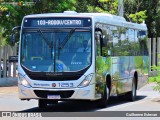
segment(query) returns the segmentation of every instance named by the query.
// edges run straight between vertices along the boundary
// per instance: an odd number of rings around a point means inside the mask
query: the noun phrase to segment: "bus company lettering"
[[[50,86],[50,84],[46,84],[38,83],[34,83],[34,86]]]
[[[62,73],[54,72],[47,72],[46,75],[49,76],[53,76],[64,75]]]

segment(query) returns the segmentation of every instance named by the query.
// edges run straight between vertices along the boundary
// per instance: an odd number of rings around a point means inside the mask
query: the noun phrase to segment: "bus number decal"
[[[63,83],[59,83],[59,87],[70,87],[68,88],[74,87],[74,84],[72,83],[67,83],[61,82]]]
[[[45,20],[38,20],[37,23],[38,21],[38,25],[45,25],[46,21],[45,23]]]

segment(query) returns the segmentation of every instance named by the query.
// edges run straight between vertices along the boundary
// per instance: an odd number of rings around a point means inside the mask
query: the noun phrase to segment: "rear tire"
[[[133,78],[132,87],[132,91],[131,91],[128,93],[127,94],[126,98],[130,101],[135,101],[136,97],[136,93],[137,95],[136,90],[136,82],[135,78]]]
[[[102,98],[98,101],[98,106],[101,108],[105,108],[107,105],[109,98],[109,89],[107,85],[105,85],[104,93]]]
[[[43,99],[39,99],[38,102],[38,107],[41,108],[47,108],[47,100]]]

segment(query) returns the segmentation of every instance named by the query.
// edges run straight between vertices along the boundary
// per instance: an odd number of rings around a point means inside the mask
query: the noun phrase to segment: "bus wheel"
[[[97,102],[99,102],[98,105],[100,108],[105,108],[107,105],[109,98],[109,89],[107,85],[105,85],[104,93],[102,98]]]
[[[134,76],[132,84],[132,92],[131,90],[128,94],[127,92],[127,97],[126,98],[130,101],[135,101],[136,97],[136,81]]]
[[[41,99],[39,99],[38,102],[38,107],[41,108],[46,108],[47,106],[47,100]]]

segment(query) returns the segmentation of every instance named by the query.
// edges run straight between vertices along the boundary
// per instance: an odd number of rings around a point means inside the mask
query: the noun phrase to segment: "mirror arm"
[[[14,33],[15,30],[20,30],[21,28],[21,26],[14,26],[16,27],[12,28],[11,32]]]

